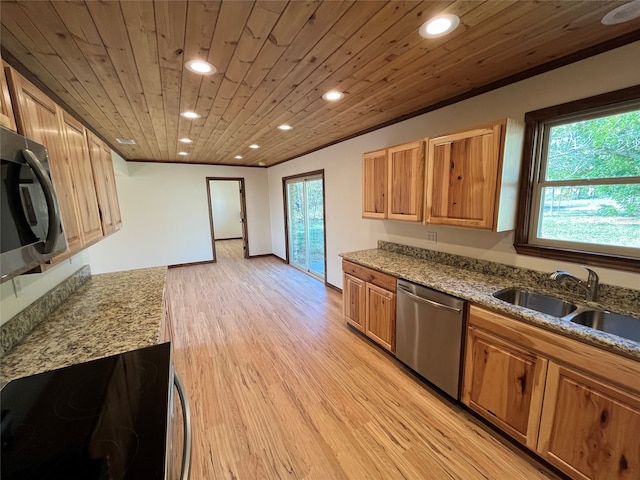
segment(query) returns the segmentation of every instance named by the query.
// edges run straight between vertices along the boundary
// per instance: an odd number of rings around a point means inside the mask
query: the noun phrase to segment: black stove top
[[[172,386],[170,355],[170,344],[166,343],[15,380],[7,384],[1,391],[1,479],[6,480],[133,480],[164,480],[168,410]]]

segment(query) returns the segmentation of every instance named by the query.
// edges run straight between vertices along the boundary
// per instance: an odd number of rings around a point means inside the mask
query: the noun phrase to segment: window
[[[635,271],[640,271],[640,85],[627,89],[537,111],[527,113],[525,119],[527,127],[523,171],[520,193],[519,215],[515,246],[519,253]]]

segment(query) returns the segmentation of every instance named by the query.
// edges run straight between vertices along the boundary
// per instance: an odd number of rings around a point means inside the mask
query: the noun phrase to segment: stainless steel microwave
[[[48,163],[48,156],[46,147],[30,140],[10,130],[0,127],[0,150],[2,179],[0,185],[1,208],[0,212],[1,230],[0,282],[2,282],[28,271],[45,262],[55,255],[66,251],[67,245],[61,223],[56,195],[50,177]]]

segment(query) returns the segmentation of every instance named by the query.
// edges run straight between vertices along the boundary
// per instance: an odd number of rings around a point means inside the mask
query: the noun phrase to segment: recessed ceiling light
[[[191,119],[196,119],[201,117],[200,115],[195,112],[191,111],[186,111],[179,114],[183,117]]]
[[[277,128],[281,130],[286,131],[291,130],[293,127],[287,124],[284,124],[277,127]]]
[[[188,152],[183,151],[179,151],[181,152],[178,152],[178,155],[184,156],[188,155]]]
[[[257,163],[259,164],[257,165],[261,166],[265,166],[267,164],[263,161],[261,161]]]
[[[327,101],[336,101],[342,99],[344,96],[344,94],[340,92],[336,91],[329,91],[322,96],[323,99]]]
[[[260,147],[260,146],[256,144],[253,144],[249,145],[249,148],[254,149],[259,149]]]
[[[135,140],[130,138],[125,138],[120,137],[116,138],[116,140],[119,144],[128,145],[134,145],[136,144]]]
[[[432,18],[419,27],[419,34],[424,38],[436,38],[448,34],[457,28],[461,20],[456,15],[448,14],[443,14]]]
[[[627,22],[639,17],[640,17],[640,0],[635,0],[619,6],[609,12],[602,18],[601,23],[605,25],[613,25]]]
[[[244,158],[240,155],[237,155],[233,158],[237,159],[241,159]]]
[[[191,60],[185,63],[185,67],[192,72],[204,75],[208,75],[215,74],[217,70],[213,65],[205,61],[199,60]]]
[[[194,142],[190,139],[185,137],[186,138],[183,138],[179,139],[180,142],[185,143],[190,143]]]

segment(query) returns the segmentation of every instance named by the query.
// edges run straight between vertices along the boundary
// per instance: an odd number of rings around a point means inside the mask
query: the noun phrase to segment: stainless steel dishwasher
[[[403,280],[397,281],[396,342],[396,357],[401,361],[444,392],[456,399],[460,398],[460,378],[465,301],[441,292]]]

